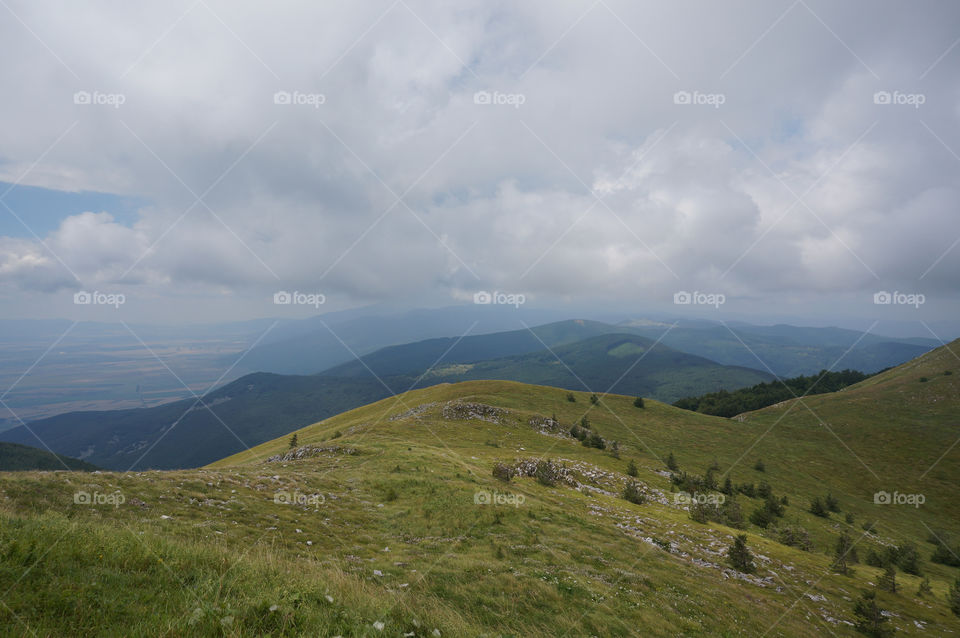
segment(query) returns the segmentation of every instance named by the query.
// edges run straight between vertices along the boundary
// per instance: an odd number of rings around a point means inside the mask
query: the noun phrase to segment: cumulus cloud
[[[122,225],[107,210],[67,216],[49,237],[0,237],[0,286],[33,292],[108,285],[158,301],[189,291],[213,290],[208,307],[193,306],[197,318],[218,316],[217,301],[224,294],[260,300],[277,288],[312,288],[345,305],[373,301],[458,298],[479,287],[519,290],[544,303],[577,299],[666,301],[677,288],[720,289],[733,296],[774,300],[803,294],[863,296],[881,288],[909,288],[952,299],[960,282],[957,170],[960,166],[960,92],[953,77],[960,49],[950,49],[959,10],[946,1],[921,12],[896,2],[703,3],[447,3],[428,1],[297,5],[271,12],[256,4],[216,2],[134,6],[9,3],[20,20],[4,20],[0,35],[19,64],[0,67],[0,79],[14,90],[0,107],[0,179],[51,188],[112,192],[150,201],[135,221]],[[266,314],[257,301],[249,314]]]

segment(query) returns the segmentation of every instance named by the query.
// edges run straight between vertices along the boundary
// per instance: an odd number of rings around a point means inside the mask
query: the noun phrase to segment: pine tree
[[[924,597],[932,593],[932,588],[930,582],[929,577],[925,577],[919,584],[917,593],[918,597]]]
[[[876,638],[883,638],[892,635],[892,629],[884,624],[889,620],[883,615],[883,611],[877,604],[875,591],[863,592],[862,597],[856,603],[853,610],[856,621],[855,625],[858,630],[867,635]]]
[[[896,578],[896,570],[892,563],[887,565],[884,572],[878,580],[878,588],[891,593],[896,593],[897,589]]]
[[[627,467],[626,472],[628,476],[633,477],[638,477],[638,469],[633,459],[631,459]]]
[[[732,566],[739,571],[746,573],[752,573],[755,569],[752,555],[746,545],[747,538],[745,534],[741,534],[736,537],[733,544],[728,548],[727,555]]]
[[[951,610],[955,615],[960,616],[960,578],[959,576],[949,589],[947,600]]]
[[[723,486],[721,490],[725,495],[731,496],[734,494],[734,490],[732,482],[729,476],[727,476],[724,482]]]
[[[835,548],[835,554],[832,566],[834,571],[846,575],[850,574],[851,571],[848,564],[853,547],[850,537],[846,533],[842,533],[837,541]]]
[[[298,436],[295,432],[289,440],[289,448],[293,449],[297,447],[298,445]]]
[[[670,452],[667,458],[666,463],[666,467],[672,471],[679,471],[679,466],[672,451]]]
[[[644,401],[642,397],[638,396],[634,399],[633,405],[638,408],[644,408]]]
[[[754,467],[755,471],[765,472],[765,466],[762,460],[758,459],[755,464]]]

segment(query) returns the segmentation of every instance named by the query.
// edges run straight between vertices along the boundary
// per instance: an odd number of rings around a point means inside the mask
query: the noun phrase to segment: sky
[[[0,82],[6,88],[0,118],[0,318],[53,318],[170,322],[302,316],[370,304],[437,306],[485,299],[543,307],[686,313],[710,317],[804,317],[821,324],[852,317],[862,321],[917,321],[917,336],[930,336],[924,327],[960,315],[960,4],[948,1],[583,2],[414,1],[249,3],[206,0],[158,3],[7,2],[0,5]]]

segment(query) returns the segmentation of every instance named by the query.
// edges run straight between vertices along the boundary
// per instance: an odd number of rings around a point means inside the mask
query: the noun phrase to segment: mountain
[[[286,435],[197,470],[101,474],[84,482],[59,473],[4,475],[0,481],[0,578],[11,583],[0,618],[14,632],[27,625],[37,635],[151,635],[159,626],[172,635],[508,636],[830,636],[854,638],[857,604],[868,591],[885,626],[903,636],[957,635],[960,623],[945,600],[959,569],[946,564],[960,539],[957,436],[960,405],[959,363],[949,349],[943,348],[838,392],[785,402],[732,420],[694,413],[650,400],[640,409],[629,396],[608,395],[591,404],[588,393],[538,386],[502,381],[473,381],[419,389],[357,408],[298,430],[295,449]],[[569,433],[585,415],[603,448],[583,444]],[[734,563],[727,553],[739,534],[752,560]],[[115,498],[104,505],[75,504],[79,491]],[[884,563],[894,566],[897,593],[881,589]],[[842,564],[834,560],[838,543],[855,547]],[[810,512],[814,501],[829,502],[834,511]],[[109,610],[75,601],[110,600]],[[712,489],[731,478],[730,495]],[[917,593],[927,577],[930,593]]]
[[[660,346],[645,354],[653,342],[629,335],[597,337],[574,343],[567,342],[608,329],[605,324],[571,320],[526,330],[449,340],[433,340],[384,350],[321,375],[297,376],[260,373],[247,375],[211,393],[204,399],[208,409],[191,398],[150,408],[107,411],[72,412],[32,422],[29,428],[18,427],[0,433],[0,440],[36,445],[38,437],[53,450],[116,470],[196,467],[329,416],[411,388],[477,378],[520,380],[582,390],[584,382],[592,391],[621,391],[672,401],[683,396],[724,388],[734,389],[768,380],[772,377],[759,371],[727,367]],[[517,351],[530,354],[462,365],[484,355]],[[544,343],[558,345],[553,352],[543,349]],[[441,364],[427,376],[423,374],[435,363]],[[553,353],[560,356],[569,368],[559,363]]]
[[[475,360],[480,351],[473,342],[452,344],[428,342],[388,349],[332,369],[325,374],[371,379],[376,375],[395,392],[437,383],[481,379],[510,380],[569,389],[647,396],[666,401],[674,401],[697,389],[736,389],[773,379],[773,375],[753,369],[726,366],[658,344],[649,339],[627,334],[603,334],[564,345],[562,338],[568,332],[562,328],[578,328],[583,331],[603,331],[603,324],[590,325],[584,322],[571,327],[561,324],[546,326],[545,335],[550,335],[561,344],[545,349],[540,339],[530,334],[502,333],[485,338],[521,339],[525,337],[542,346],[536,351],[488,360]],[[452,350],[434,368],[418,367],[429,361],[428,366],[438,361],[434,354],[446,346]]]
[[[359,311],[323,315],[280,328],[244,356],[243,365],[247,369],[284,374],[314,374],[384,347],[443,336],[454,338],[469,334],[473,335],[523,329],[525,325],[536,325],[564,318],[556,311],[531,310],[509,306],[471,304],[434,309],[422,309],[365,314]],[[233,363],[224,358],[225,366]]]
[[[77,459],[56,455],[44,450],[20,444],[0,442],[0,471],[25,471],[30,470],[53,471],[67,470],[76,471],[94,471],[101,468]]]
[[[464,364],[532,353],[598,336],[618,332],[617,326],[600,322],[577,319],[551,323],[531,328],[480,335],[431,339],[383,348],[372,353],[328,369],[321,373],[326,376],[352,377],[367,376],[372,372],[381,377],[424,372],[436,364]]]
[[[737,322],[724,325],[713,322],[678,322],[673,328],[671,323],[640,320],[631,320],[620,324],[632,333],[656,339],[660,337],[665,345],[724,364],[768,370],[781,377],[792,377],[815,374],[824,369],[852,369],[872,373],[901,364],[926,352],[939,345],[939,341],[926,338],[896,338],[837,328],[816,328],[785,325],[763,326]]]
[[[0,439],[23,444],[37,444],[39,438],[59,454],[65,454],[116,470],[156,468],[196,467],[297,428],[387,395],[385,388],[375,381],[276,375],[255,372],[211,392],[204,399],[205,407],[192,398],[149,408],[103,411],[72,412],[32,422],[29,428],[18,427],[0,433]]]

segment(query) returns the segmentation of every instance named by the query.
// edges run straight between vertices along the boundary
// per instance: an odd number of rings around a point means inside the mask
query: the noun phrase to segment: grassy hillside
[[[90,471],[99,470],[97,466],[73,458],[56,455],[44,450],[24,445],[0,442],[0,471],[16,471],[37,470],[48,471],[69,470]]]
[[[438,385],[367,405],[299,430],[294,450],[285,436],[198,470],[88,475],[25,473],[0,478],[0,581],[8,591],[0,608],[0,626],[7,635],[103,635],[582,636],[855,636],[853,603],[879,580],[882,570],[863,563],[869,552],[914,542],[933,592],[919,597],[920,577],[897,571],[898,593],[879,592],[878,600],[899,635],[952,635],[960,630],[944,599],[959,569],[929,562],[928,528],[960,539],[960,501],[950,481],[960,470],[956,448],[922,477],[957,437],[957,377],[944,374],[958,362],[942,350],[835,394],[805,398],[842,440],[790,403],[748,414],[742,422],[692,413],[649,400],[637,408],[631,397],[604,396],[594,405],[589,394],[536,386],[499,381]],[[776,532],[745,521],[743,531],[724,524],[694,522],[664,467],[671,452],[682,471],[702,476],[712,464],[720,484],[727,475],[737,484],[766,482],[788,504],[774,527],[804,527],[810,535],[810,552],[782,544]],[[722,553],[738,533],[745,533],[757,570],[751,575],[732,569]],[[846,531],[862,561],[846,576],[831,569],[834,543]],[[875,487],[905,492],[922,488],[927,502],[919,507],[874,504]],[[496,463],[528,472],[538,459],[550,459],[561,476],[514,476],[507,483],[492,476]],[[585,416],[608,449],[587,448],[566,432]],[[838,498],[840,512],[823,519],[808,512],[809,501],[829,492]],[[622,499],[630,461],[635,462],[641,505]],[[100,505],[75,504],[77,491],[124,496]],[[747,517],[765,501],[740,494],[734,498]],[[883,479],[876,484],[848,447]],[[618,440],[619,459],[610,452]]]

